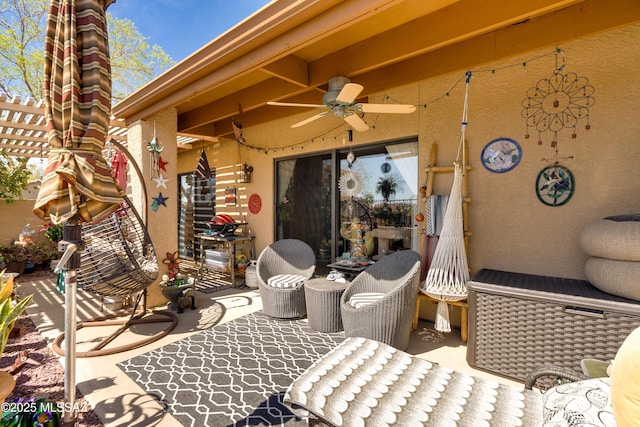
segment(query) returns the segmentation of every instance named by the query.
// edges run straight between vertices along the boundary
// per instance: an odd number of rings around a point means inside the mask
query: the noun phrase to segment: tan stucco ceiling
[[[113,114],[128,123],[148,117],[166,108],[175,108],[178,113],[178,131],[197,135],[224,136],[232,133],[231,118],[242,105],[244,126],[249,126],[304,111],[299,108],[284,108],[265,105],[269,101],[321,103],[329,79],[341,74],[365,86],[363,96],[451,71],[465,68],[546,46],[553,46],[572,39],[640,21],[640,3],[636,0],[482,0],[320,0],[279,0],[270,4],[208,44],[114,107]]]

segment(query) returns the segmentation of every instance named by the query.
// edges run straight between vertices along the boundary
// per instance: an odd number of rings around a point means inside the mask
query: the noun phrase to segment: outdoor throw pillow
[[[276,275],[269,278],[267,284],[275,288],[281,288],[290,289],[295,288],[302,284],[306,279],[304,276],[291,274],[283,274],[279,275]]]
[[[627,337],[619,349],[614,360],[611,376],[611,395],[615,417],[618,426],[623,427],[637,426],[640,419],[640,328],[637,328]]]
[[[610,378],[595,378],[587,380],[562,384],[547,391],[543,397],[544,402],[543,411],[544,427],[573,426],[616,426],[610,398]]]
[[[371,292],[367,293],[358,293],[351,296],[348,302],[351,306],[357,309],[371,304],[379,300],[384,297],[384,293]]]

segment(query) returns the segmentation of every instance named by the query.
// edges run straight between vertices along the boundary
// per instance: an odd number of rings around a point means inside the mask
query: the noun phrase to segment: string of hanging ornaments
[[[249,150],[254,150],[259,151],[265,154],[289,150],[293,150],[297,148],[304,149],[307,145],[320,142],[324,143],[330,140],[335,141],[339,141],[344,133],[344,129],[347,125],[341,124],[309,139],[307,139],[282,146],[260,146],[251,144],[242,138],[242,140],[237,140],[240,145]],[[521,68],[526,71],[527,64],[540,60],[559,53],[563,52],[560,47],[551,51],[521,62],[506,65],[502,67],[477,69],[468,71],[477,76],[477,74],[490,74],[493,76],[498,72],[513,68]],[[449,90],[427,102],[415,106],[425,109],[431,105],[449,97],[452,92],[460,85],[465,83],[468,75],[465,73],[453,84]],[[385,94],[383,98],[383,102],[390,101],[401,104],[403,103]],[[372,122],[370,128],[375,129],[375,123],[379,114]]]

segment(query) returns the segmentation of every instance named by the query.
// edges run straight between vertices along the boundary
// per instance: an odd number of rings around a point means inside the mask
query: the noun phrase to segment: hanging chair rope
[[[462,167],[459,161],[465,142],[465,132],[467,124],[468,98],[469,81],[472,73],[467,72],[461,135],[458,151],[454,165],[454,178],[451,191],[444,216],[442,230],[425,280],[421,285],[420,290],[425,294],[439,301],[435,321],[435,329],[442,332],[451,332],[447,301],[460,301],[467,297],[466,283],[470,280],[464,238],[464,230],[462,206]]]

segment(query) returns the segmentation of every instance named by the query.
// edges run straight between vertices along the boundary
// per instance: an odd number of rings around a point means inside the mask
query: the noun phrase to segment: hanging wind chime
[[[349,147],[349,151],[346,157],[349,170],[343,173],[338,182],[340,193],[346,196],[355,197],[360,192],[362,185],[362,180],[360,175],[352,170],[352,165],[355,163],[356,159],[355,153],[353,152],[351,144],[353,140],[353,134],[351,129],[348,130]],[[345,139],[343,136],[343,145],[346,143]]]
[[[159,170],[161,168],[160,163],[160,154],[164,148],[161,144],[157,138],[156,134],[156,130],[155,121],[154,122],[154,135],[151,141],[147,145],[147,149],[150,153],[150,163],[151,179],[158,178]]]
[[[542,159],[548,163],[539,173],[536,180],[536,193],[540,201],[544,204],[556,207],[567,203],[573,194],[575,183],[573,175],[569,169],[561,164],[565,160],[574,158],[573,156],[563,157],[558,157],[558,134],[565,128],[572,129],[571,138],[577,139],[577,126],[580,121],[586,121],[585,130],[590,130],[590,109],[595,101],[593,88],[586,77],[580,77],[575,73],[564,73],[564,54],[560,48],[556,53],[556,62],[554,72],[550,78],[541,80],[526,92],[527,97],[522,101],[522,115],[526,120],[525,140],[529,138],[529,128],[535,128],[538,132],[538,145],[543,145],[542,134],[549,131],[553,134],[551,144],[555,151],[554,159]],[[559,55],[563,60],[559,65]]]

